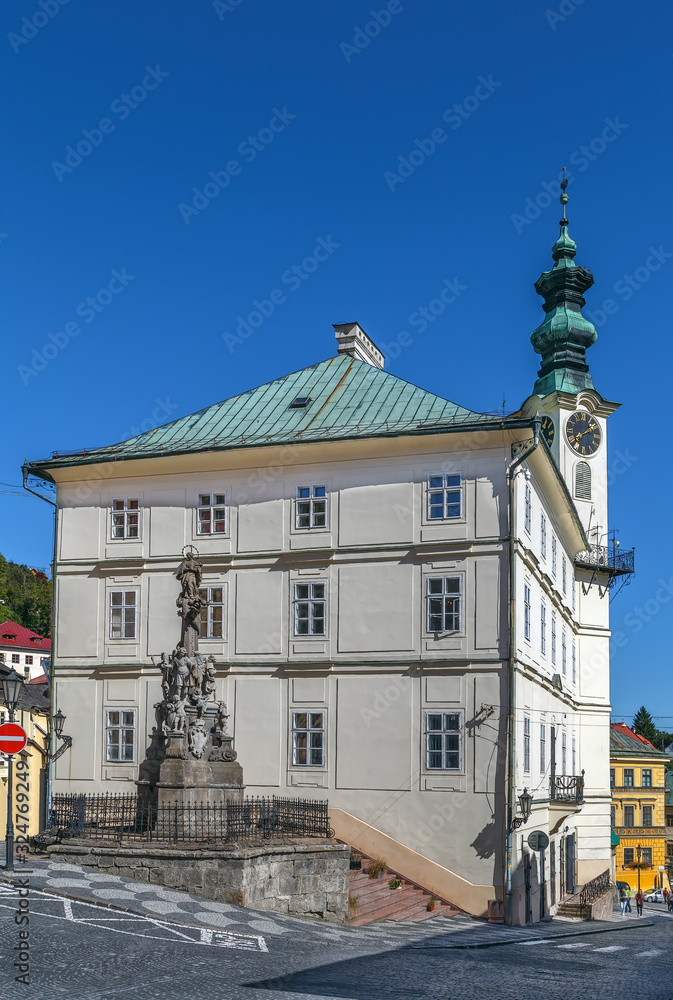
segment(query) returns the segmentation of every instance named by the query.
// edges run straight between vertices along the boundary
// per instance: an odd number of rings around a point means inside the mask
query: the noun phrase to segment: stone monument
[[[203,572],[194,546],[186,546],[176,575],[182,586],[176,603],[182,623],[180,642],[171,654],[162,653],[158,664],[161,674],[162,700],[154,705],[156,721],[145,760],[140,767],[138,786],[140,803],[147,806],[188,805],[223,805],[229,801],[243,801],[243,771],[237,760],[232,737],[227,734],[227,705],[216,699],[216,668],[213,656],[203,657],[198,648],[202,614],[207,605],[198,594]]]

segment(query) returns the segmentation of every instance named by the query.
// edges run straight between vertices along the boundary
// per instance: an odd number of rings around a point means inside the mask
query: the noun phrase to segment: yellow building
[[[48,748],[49,699],[46,677],[42,676],[22,685],[19,703],[14,713],[14,721],[23,727],[29,737],[25,751],[14,756],[13,779],[13,816],[15,831],[15,844],[19,845],[21,836],[35,836],[44,826]],[[4,839],[6,826],[8,771],[7,759],[3,755],[0,759],[0,838]],[[0,722],[6,722],[10,716],[0,697]],[[8,672],[2,668],[0,675]]]
[[[612,827],[620,841],[616,849],[616,880],[628,883],[634,891],[638,884],[638,864],[640,860],[640,884],[644,891],[668,885],[666,866],[666,765],[671,759],[623,723],[611,724],[610,759],[610,781],[612,793]]]

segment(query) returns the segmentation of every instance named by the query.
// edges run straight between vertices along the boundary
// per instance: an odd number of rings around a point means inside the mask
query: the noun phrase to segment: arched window
[[[591,500],[591,468],[587,462],[581,461],[575,465],[575,497],[584,500]]]

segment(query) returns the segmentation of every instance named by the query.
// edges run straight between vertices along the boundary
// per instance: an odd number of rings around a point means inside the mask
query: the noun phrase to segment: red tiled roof
[[[44,673],[31,679],[26,683],[31,684],[43,684],[47,683],[47,678]]]
[[[656,751],[657,749],[652,743],[642,736],[638,734],[625,723],[621,722],[619,723],[611,723],[611,728],[625,736],[643,745]]]
[[[19,648],[29,650],[38,650],[44,652],[50,652],[51,648],[51,641],[47,638],[42,637],[31,630],[11,621],[6,621],[0,624],[0,648]],[[6,638],[7,634],[13,636],[13,638]]]

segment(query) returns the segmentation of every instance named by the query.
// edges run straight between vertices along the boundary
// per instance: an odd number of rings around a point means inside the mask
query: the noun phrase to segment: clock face
[[[542,419],[541,424],[541,431],[550,449],[551,449],[555,435],[555,428],[553,420],[549,416],[545,415]]]
[[[575,452],[583,456],[593,455],[599,448],[601,441],[601,431],[597,421],[588,411],[575,411],[568,419],[566,425],[566,435],[568,443]]]

